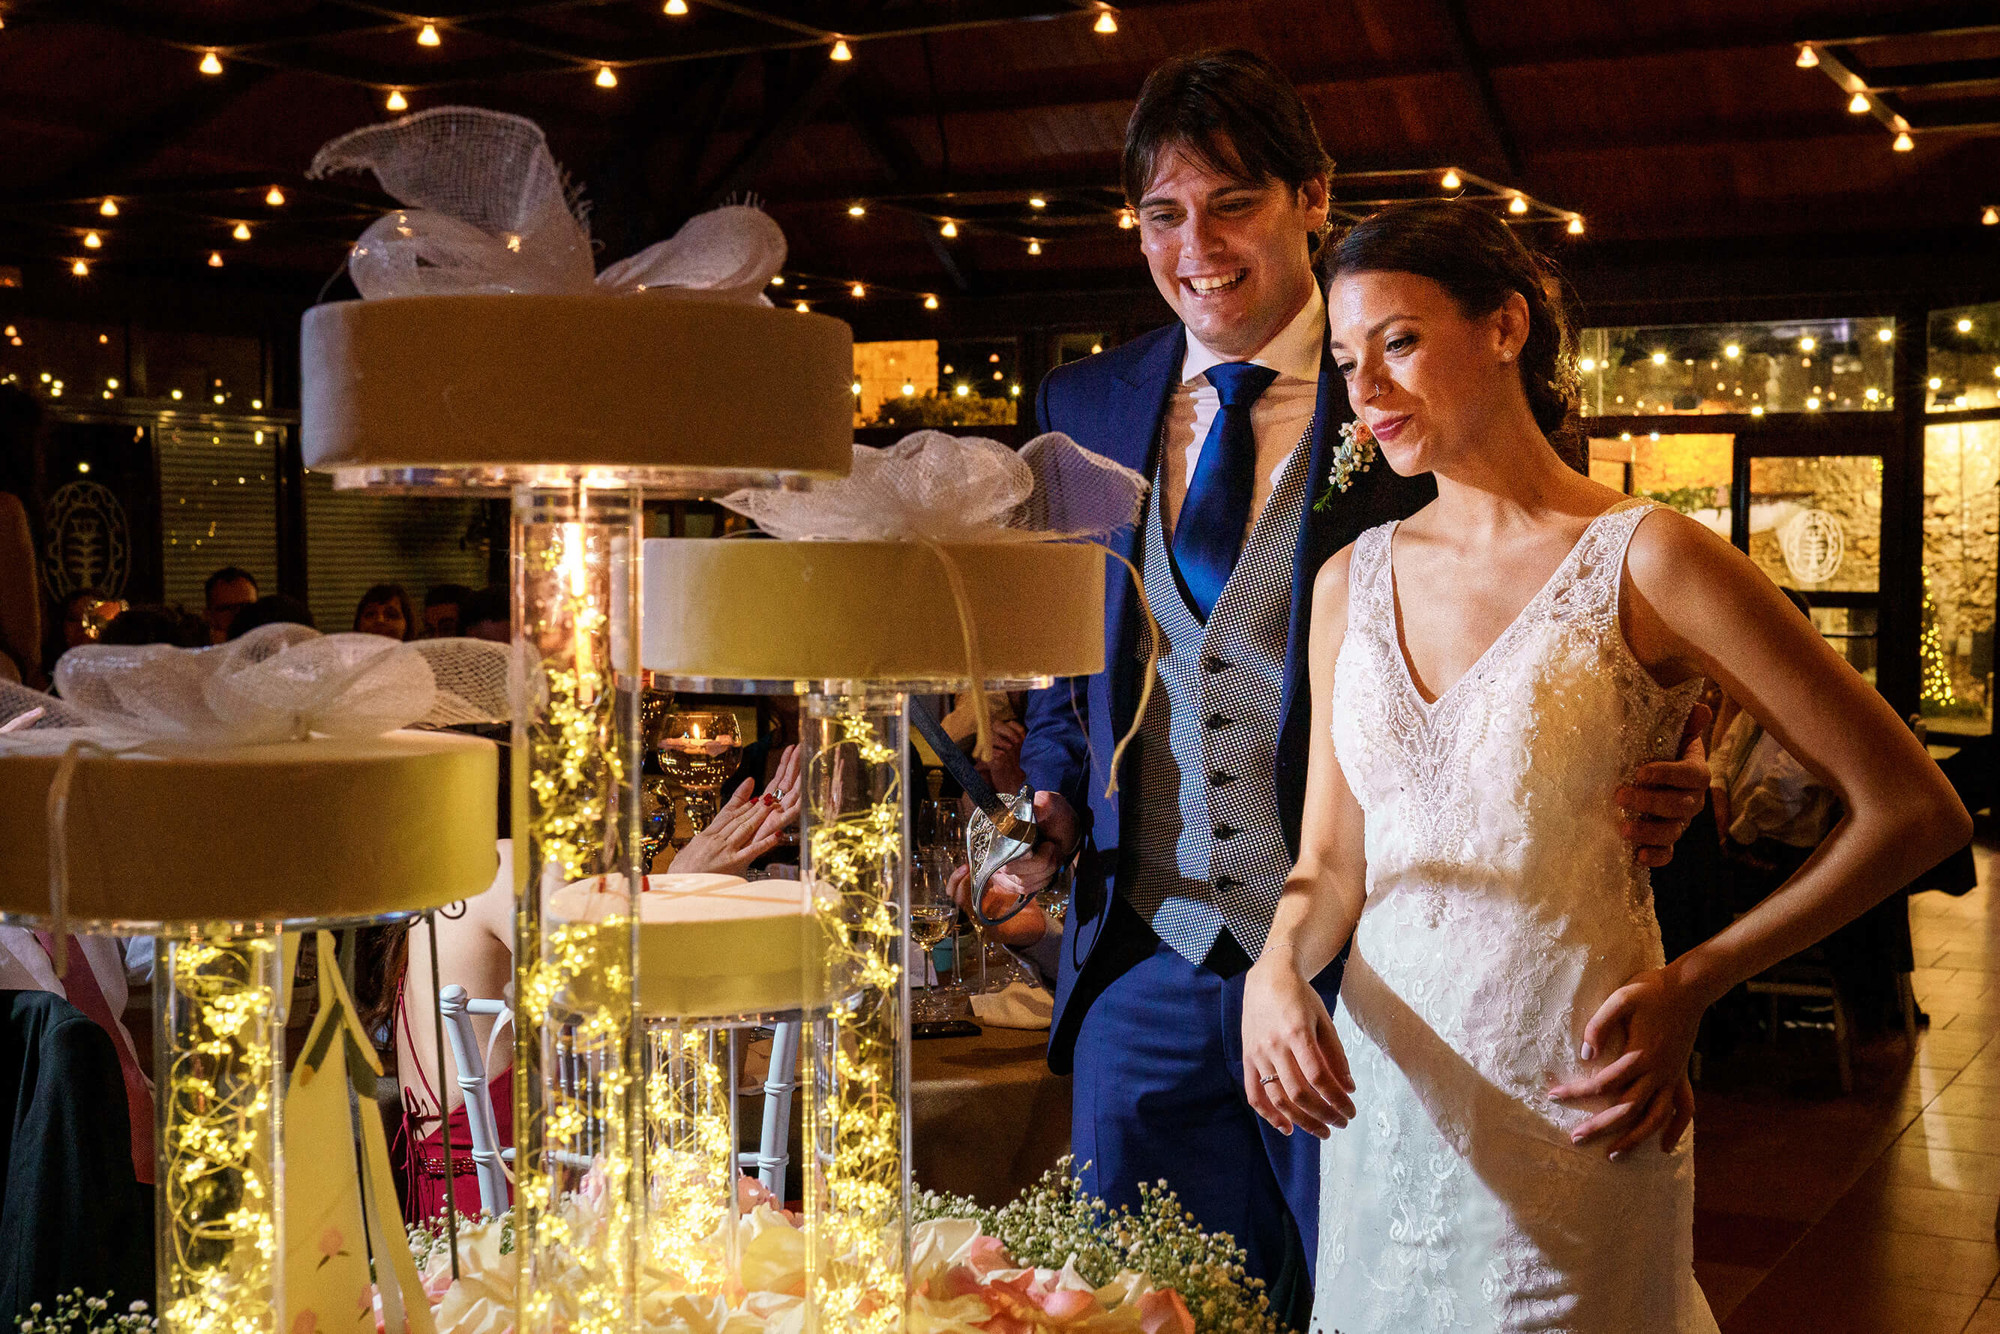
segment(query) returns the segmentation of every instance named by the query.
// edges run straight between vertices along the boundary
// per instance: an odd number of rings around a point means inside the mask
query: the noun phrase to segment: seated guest
[[[489,586],[471,594],[461,605],[459,633],[465,637],[507,643],[511,641],[511,612],[507,589],[495,586]]]
[[[128,607],[106,625],[100,637],[100,642],[113,645],[131,646],[165,644],[182,648],[199,648],[209,646],[208,627],[205,621],[174,607],[158,604],[143,604]]]
[[[265,624],[290,623],[316,628],[311,611],[302,601],[284,594],[273,594],[258,599],[236,611],[229,625],[225,640],[234,640]]]
[[[416,638],[419,625],[408,594],[400,584],[383,583],[372,586],[364,592],[356,608],[352,628],[355,633],[376,634],[402,642]]]
[[[465,601],[472,596],[472,590],[461,584],[449,583],[434,586],[427,591],[424,598],[422,638],[444,638],[457,637],[462,634],[462,611]]]
[[[208,623],[210,644],[219,644],[231,638],[232,622],[239,611],[259,600],[259,587],[255,578],[248,571],[236,566],[226,566],[210,574],[204,584],[205,615]]]

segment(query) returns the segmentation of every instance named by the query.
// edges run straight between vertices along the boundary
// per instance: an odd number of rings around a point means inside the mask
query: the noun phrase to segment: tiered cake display
[[[315,171],[368,168],[407,206],[374,225],[355,248],[349,267],[366,299],[309,311],[303,334],[303,443],[307,465],[335,470],[337,485],[407,489],[486,488],[512,493],[513,638],[520,660],[511,770],[516,899],[515,1242],[520,1264],[517,1331],[622,1334],[635,1327],[645,1203],[639,972],[639,572],[642,495],[695,496],[742,486],[797,485],[846,470],[851,429],[851,333],[839,320],[769,308],[760,293],[783,259],[783,238],[761,212],[739,207],[696,218],[680,235],[592,279],[589,243],[536,126],[517,118],[448,107],[349,135],[322,150]],[[594,909],[565,919],[554,900],[586,880]]]

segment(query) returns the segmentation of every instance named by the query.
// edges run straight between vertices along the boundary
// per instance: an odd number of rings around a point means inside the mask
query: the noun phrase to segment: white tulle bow
[[[492,293],[656,292],[705,299],[769,304],[764,289],[788,253],[782,230],[763,210],[744,205],[727,206],[693,217],[677,234],[595,274],[592,243],[584,216],[538,125],[524,118],[479,108],[440,107],[345,134],[321,147],[307,173],[315,179],[344,171],[371,170],[384,189],[403,205],[369,226],[350,251],[349,272],[363,297]]]

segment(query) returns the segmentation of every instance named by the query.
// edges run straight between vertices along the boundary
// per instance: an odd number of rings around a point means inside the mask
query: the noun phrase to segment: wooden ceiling
[[[630,253],[721,198],[754,192],[783,224],[792,244],[791,287],[838,314],[856,280],[880,303],[1143,288],[1132,233],[1118,227],[1117,158],[1129,106],[1148,70],[1166,56],[1211,46],[1244,45],[1268,55],[1298,83],[1341,170],[1335,193],[1347,204],[1442,190],[1443,169],[1457,167],[1471,193],[1533,200],[1526,225],[1548,246],[1638,250],[1728,239],[1787,246],[1989,242],[2000,258],[2000,226],[1981,228],[1981,210],[2000,205],[2000,11],[1992,5],[1860,0],[1125,0],[1111,9],[1095,0],[695,0],[678,16],[656,0],[434,0],[426,13],[358,0],[0,0],[0,264],[60,273],[82,258],[94,274],[208,272],[212,252],[227,275],[312,291],[338,273],[345,245],[386,203],[369,181],[307,182],[301,173],[322,141],[386,117],[392,90],[416,110],[457,101],[533,116],[585,196],[606,261]],[[1847,109],[1855,79],[1868,91],[1862,113]],[[1898,125],[1911,131],[1912,151],[1892,149]],[[1825,58],[1802,69],[1801,43]]]

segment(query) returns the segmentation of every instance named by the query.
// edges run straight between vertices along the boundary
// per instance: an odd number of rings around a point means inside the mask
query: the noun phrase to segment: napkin
[[[1046,990],[1017,980],[998,992],[976,995],[971,1000],[974,1017],[982,1024],[998,1027],[1028,1030],[1047,1030],[1050,1026],[1053,1009],[1053,998]]]

